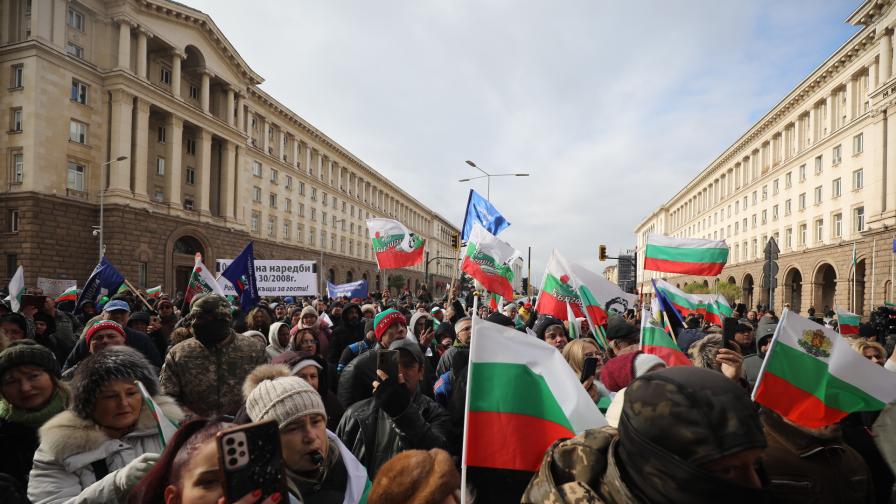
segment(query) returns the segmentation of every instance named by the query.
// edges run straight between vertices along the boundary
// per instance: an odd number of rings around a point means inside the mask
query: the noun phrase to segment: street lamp
[[[524,177],[531,175],[528,173],[515,173],[493,174],[488,173],[479,167],[471,160],[465,160],[466,164],[478,170],[484,174],[480,176],[460,179],[457,182],[466,182],[483,178],[487,178],[487,199],[490,199],[490,178],[495,177],[505,177],[509,176]]]
[[[324,256],[325,240],[322,240],[321,244],[320,253],[320,266],[319,289],[319,296],[323,298],[324,286],[323,280],[324,268]],[[346,222],[346,219],[342,218],[332,222],[334,227],[341,222]]]
[[[113,163],[123,161],[128,159],[128,156],[121,155],[114,159],[101,164],[100,166],[101,186],[99,194],[100,194],[100,202],[99,225],[94,231],[94,235],[99,237],[99,260],[101,261],[104,255],[104,196],[106,188],[103,178],[104,173],[103,169]]]

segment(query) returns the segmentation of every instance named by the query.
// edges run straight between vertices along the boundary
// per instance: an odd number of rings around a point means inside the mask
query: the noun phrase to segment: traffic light
[[[523,277],[522,280],[522,290],[524,293],[528,293],[528,289],[529,281],[528,277]]]
[[[598,249],[599,255],[599,261],[604,262],[607,258],[607,247],[604,245],[599,245],[599,251]]]
[[[451,237],[451,246],[455,249],[459,248],[458,247],[458,243],[459,237],[457,234],[453,234]]]

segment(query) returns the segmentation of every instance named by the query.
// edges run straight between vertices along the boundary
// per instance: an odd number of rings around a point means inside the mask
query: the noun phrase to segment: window
[[[195,183],[195,169],[192,167],[188,166],[185,171],[185,183],[188,185],[194,185]]]
[[[321,222],[323,226],[327,225],[328,218],[327,213],[327,212],[322,212],[321,215],[322,215]]]
[[[311,193],[310,198],[312,201],[317,201],[316,188],[312,187],[311,189]]]
[[[154,193],[154,198],[153,196],[154,201],[158,202],[162,202],[164,199],[164,192],[162,188],[156,187]]]
[[[758,195],[757,191],[753,191],[752,196],[752,203],[754,206],[756,205],[758,201],[757,197]]]
[[[162,144],[166,143],[166,136],[167,132],[165,127],[163,126],[159,126],[157,130],[157,142],[161,144]]]
[[[195,156],[196,152],[196,140],[193,138],[187,138],[185,143],[186,147],[186,154],[191,155]]]
[[[197,100],[199,99],[199,91],[197,87],[193,85],[189,85],[189,95],[190,99]]]
[[[253,202],[261,202],[261,188],[257,186],[253,186],[253,190],[252,197]]]
[[[259,225],[260,213],[253,211],[251,215],[250,226],[251,232],[256,233],[259,231]]]
[[[841,196],[842,190],[841,178],[838,177],[832,181],[832,193],[831,197],[836,198]]]
[[[815,232],[814,239],[816,243],[822,242],[823,238],[823,233],[824,223],[823,219],[816,219],[815,224]]]
[[[800,210],[804,210],[806,206],[806,193],[801,193],[798,197],[798,209]]]
[[[777,221],[779,216],[779,206],[775,204],[772,208],[772,219],[773,221]]]
[[[72,120],[70,122],[70,133],[69,140],[76,143],[83,144],[87,144],[87,125],[78,121]]]
[[[268,222],[268,233],[269,237],[275,237],[276,223],[276,218],[274,217],[269,217]]]
[[[305,213],[304,209],[305,207],[303,203],[299,203],[298,206],[298,214],[300,217],[304,217]]]
[[[14,209],[9,212],[10,219],[9,220],[10,225],[9,232],[19,232],[19,210]]]
[[[252,175],[256,177],[261,177],[262,175],[262,165],[261,163],[257,161],[253,161],[252,164]]]
[[[73,78],[71,88],[71,95],[70,97],[71,101],[83,104],[87,104],[87,99],[88,85],[85,84]]]
[[[165,159],[161,157],[157,157],[156,170],[156,175],[160,176],[164,176],[165,174]]]
[[[291,189],[292,187],[293,180],[291,176],[287,175],[285,181],[285,188],[287,189]]]
[[[768,186],[766,185],[765,184],[762,188],[762,200],[766,200],[768,196]]]
[[[822,186],[817,186],[814,190],[814,204],[817,205],[821,204],[822,200]]]
[[[76,44],[72,42],[68,42],[66,46],[66,53],[76,58],[83,59],[83,48]]]
[[[792,187],[792,172],[789,172],[785,174],[785,189],[788,189]]]
[[[308,240],[308,241],[310,245],[314,245],[316,240],[316,229],[312,226],[309,231]]]
[[[767,210],[762,210],[761,217],[761,222],[763,225],[767,223]]]
[[[316,220],[316,208],[312,207],[311,206],[310,213],[310,219],[312,220]]]
[[[84,30],[84,16],[78,11],[72,8],[68,8],[68,13],[67,22],[68,26],[83,32]]]
[[[853,155],[857,155],[863,153],[863,134],[859,133],[853,137]]]
[[[776,196],[779,192],[779,179],[775,179],[772,184],[772,194]]]
[[[807,165],[803,164],[799,166],[799,182],[802,182],[806,180],[806,166]]]
[[[185,198],[184,201],[183,206],[185,210],[192,211],[194,208],[194,200],[190,198]]]
[[[322,202],[323,206],[327,206],[328,202],[328,195],[326,192],[322,192]]]
[[[303,196],[305,195],[305,184],[304,182],[300,182],[299,185],[299,194]]]
[[[297,225],[297,230],[296,237],[299,242],[301,242],[304,238],[304,225],[300,223],[298,224]]]
[[[327,248],[326,247],[326,233],[323,229],[320,232],[320,247],[323,249]]]
[[[291,208],[292,204],[291,199],[287,198],[285,198],[284,206],[284,210],[287,212],[291,212]]]
[[[73,161],[68,161],[67,183],[66,187],[69,189],[83,192],[85,189],[84,178],[85,180],[85,168],[84,166]]]
[[[279,172],[275,169],[271,169],[270,176],[270,182],[273,184],[278,184],[278,180]]]
[[[277,207],[277,194],[273,193],[270,193],[269,198],[269,206],[272,208],[276,209]]]
[[[23,131],[23,110],[19,107],[11,110],[10,121],[10,130],[14,132],[19,132]]]
[[[148,272],[148,263],[144,262],[138,262],[138,287],[145,289],[147,284]]]
[[[785,235],[784,244],[787,249],[788,249],[792,248],[793,244],[792,236],[793,236],[792,228],[786,228],[785,231]]]
[[[753,214],[752,217],[752,228],[756,229],[755,228],[757,227],[757,223],[758,219],[757,218],[757,214]]]
[[[171,85],[171,70],[164,66],[160,68],[160,82],[167,85]]]
[[[24,84],[24,64],[16,64],[11,66],[11,78],[10,87],[14,89],[18,88],[22,88]]]
[[[837,213],[832,216],[832,238],[840,238],[842,235],[842,213]]]
[[[282,226],[282,237],[286,240],[290,240],[291,222],[289,221],[285,221]]]
[[[837,165],[841,163],[842,159],[842,145],[838,145],[833,147],[832,154],[832,165]]]
[[[858,190],[863,188],[863,169],[859,169],[854,171],[853,170],[852,179],[853,190]]]
[[[798,237],[798,244],[802,246],[806,244],[807,238],[807,224],[800,224],[798,230],[799,234]]]
[[[864,207],[858,207],[853,210],[853,226],[855,232],[860,232],[864,231],[865,225]]]

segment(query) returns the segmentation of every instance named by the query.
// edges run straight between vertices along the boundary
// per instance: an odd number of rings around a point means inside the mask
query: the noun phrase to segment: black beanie
[[[45,347],[31,340],[26,339],[13,342],[4,351],[0,352],[0,379],[8,371],[16,367],[24,365],[31,365],[42,369],[52,376],[58,378],[60,377],[60,366],[52,351]]]

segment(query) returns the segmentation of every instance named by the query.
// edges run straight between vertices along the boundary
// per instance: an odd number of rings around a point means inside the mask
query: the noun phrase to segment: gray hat
[[[58,362],[53,353],[47,348],[31,340],[23,339],[12,343],[4,350],[0,354],[0,379],[8,371],[16,367],[24,365],[30,365],[43,369],[50,375],[58,378],[60,375],[60,367]]]
[[[91,417],[96,398],[103,387],[112,380],[140,381],[145,387],[150,395],[155,397],[159,392],[158,373],[144,356],[135,349],[125,346],[112,346],[89,356],[80,363],[76,369],[71,385],[72,395],[72,409],[77,416],[87,419]]]
[[[389,347],[389,350],[403,350],[411,353],[421,366],[424,362],[424,357],[421,349],[418,343],[408,338],[403,338],[392,342]]]
[[[244,383],[243,390],[246,401],[246,413],[255,422],[270,420],[276,420],[280,429],[301,417],[313,414],[320,414],[326,418],[326,411],[319,393],[303,379],[290,375],[290,369],[284,365],[261,365],[251,372]]]
[[[201,314],[206,314],[229,319],[232,318],[231,311],[231,305],[227,299],[217,294],[206,294],[191,301],[191,309],[190,314],[194,316]]]

